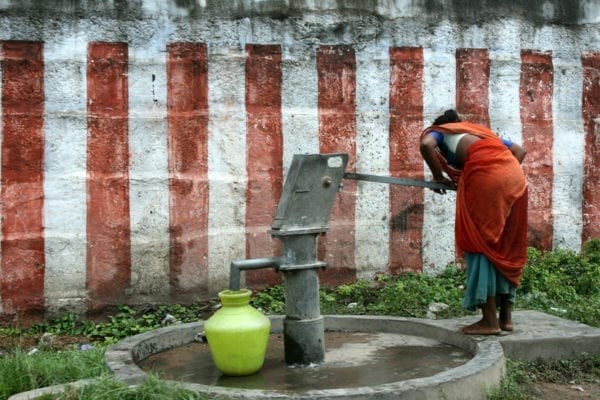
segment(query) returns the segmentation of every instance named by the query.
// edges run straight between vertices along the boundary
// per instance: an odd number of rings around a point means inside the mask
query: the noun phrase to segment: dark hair
[[[436,125],[440,125],[448,123],[456,122],[460,122],[461,121],[459,117],[457,112],[453,109],[449,109],[444,112],[444,114],[436,118],[433,124]]]

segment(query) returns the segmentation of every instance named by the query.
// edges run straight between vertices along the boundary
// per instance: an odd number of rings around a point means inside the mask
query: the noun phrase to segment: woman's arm
[[[436,152],[437,142],[435,138],[431,135],[427,133],[422,139],[420,143],[420,152],[423,158],[431,171],[435,182],[444,183],[444,184],[453,185],[452,181],[446,178],[443,174],[442,167],[440,162],[437,157]],[[433,189],[437,193],[444,194],[446,190],[440,189]]]
[[[525,157],[527,153],[525,149],[519,145],[513,142],[509,148],[509,149],[514,156],[518,161],[519,163],[523,163],[522,162]]]
[[[443,179],[442,167],[440,161],[439,161],[435,152],[435,148],[437,147],[437,143],[435,139],[432,135],[426,134],[422,139],[420,145],[420,152],[432,173],[433,179],[437,181]]]

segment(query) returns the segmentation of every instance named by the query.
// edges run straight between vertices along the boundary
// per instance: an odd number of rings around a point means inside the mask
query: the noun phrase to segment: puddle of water
[[[474,356],[460,348],[428,339],[398,334],[333,332],[325,332],[326,348],[325,361],[317,365],[303,366],[289,366],[284,363],[283,334],[271,334],[263,368],[255,374],[243,377],[229,377],[221,374],[212,361],[209,348],[206,343],[192,343],[151,356],[139,363],[140,368],[147,372],[156,373],[163,379],[217,386],[276,391],[287,391],[322,390],[376,385],[429,376],[462,365]]]

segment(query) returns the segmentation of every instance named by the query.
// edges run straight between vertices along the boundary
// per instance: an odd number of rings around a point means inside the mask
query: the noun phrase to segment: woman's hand
[[[435,177],[432,182],[443,184],[452,188],[456,188],[456,187],[455,183],[451,180],[443,176],[441,177],[436,179]],[[433,189],[434,192],[442,195],[446,194],[446,189]]]

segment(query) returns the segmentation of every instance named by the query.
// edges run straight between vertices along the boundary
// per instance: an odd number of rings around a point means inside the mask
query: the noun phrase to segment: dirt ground
[[[47,336],[43,340],[41,333],[40,335],[17,337],[8,336],[4,335],[0,335],[0,356],[4,355],[16,348],[20,348],[24,351],[29,351],[35,348],[39,350],[43,349],[50,350],[66,350],[75,349],[82,345],[91,343],[88,337],[67,336],[58,336],[52,335],[51,337]]]
[[[546,382],[537,382],[531,386],[529,392],[535,399],[554,400],[569,400],[592,399],[596,400],[600,399],[600,382],[592,383],[570,383],[562,384]]]

